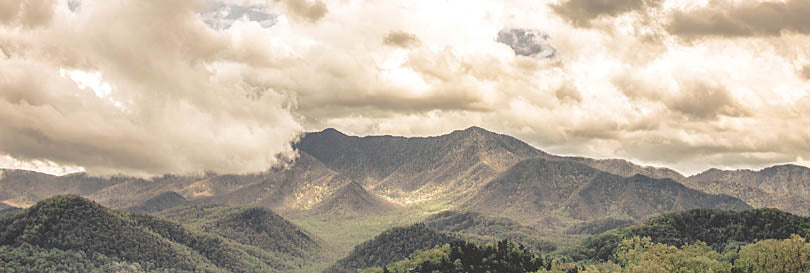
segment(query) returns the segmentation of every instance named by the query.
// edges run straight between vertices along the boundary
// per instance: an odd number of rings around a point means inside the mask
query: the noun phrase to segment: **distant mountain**
[[[250,206],[231,207],[211,204],[202,204],[179,207],[159,212],[158,215],[208,233],[216,234],[241,244],[255,247],[275,254],[286,263],[300,266],[312,260],[317,260],[321,246],[317,239],[303,230],[272,211],[265,208]]]
[[[625,217],[633,219],[641,219],[665,212],[697,208],[719,208],[743,210],[752,208],[740,200],[726,195],[712,195],[688,188],[670,179],[655,179],[640,175],[625,177],[604,172],[575,161],[553,160],[539,158],[521,161],[482,187],[478,194],[467,199],[464,207],[490,215],[507,215],[515,219],[570,218],[585,220],[592,220],[608,217]]]
[[[428,227],[438,231],[457,234],[468,240],[476,241],[483,244],[493,243],[501,240],[506,239],[519,243],[527,247],[534,252],[549,252],[555,250],[556,246],[552,243],[543,239],[543,234],[533,227],[522,225],[507,218],[499,217],[489,217],[473,212],[467,212],[445,211],[431,216],[424,222]]]
[[[384,195],[404,204],[432,199],[439,197],[459,196],[475,190],[477,186],[522,159],[547,155],[525,143],[511,137],[490,132],[476,126],[462,131],[455,131],[449,134],[435,137],[417,137],[411,138],[387,136],[374,136],[362,137],[348,136],[332,129],[305,135],[296,146],[300,150],[309,154],[318,159],[331,169],[339,172],[379,194]]]
[[[686,178],[685,176],[671,169],[647,166],[641,166],[625,160],[619,159],[594,159],[578,157],[570,157],[571,160],[580,162],[602,171],[622,176],[629,177],[637,175],[642,175],[653,178],[662,179],[668,178],[679,182]]]
[[[120,177],[101,178],[95,177],[90,177],[84,174],[72,174],[61,176],[55,176],[31,171],[21,170],[0,169],[0,202],[16,207],[25,207],[30,206],[39,201],[55,195],[67,194],[88,195],[99,190],[121,182],[127,178]]]
[[[181,206],[189,203],[189,201],[181,195],[177,193],[172,191],[168,191],[160,194],[154,197],[148,199],[135,206],[128,208],[129,210],[137,212],[156,212],[179,206]]]
[[[743,170],[727,171],[715,169],[711,169],[682,181],[688,186],[705,192],[726,194],[737,197],[758,208],[776,208],[802,215],[810,215],[810,168],[793,165],[779,165],[759,170],[761,171]]]
[[[61,266],[73,267],[61,270],[78,272],[80,268],[98,270],[108,270],[122,263],[136,271],[250,272],[268,272],[290,267],[283,264],[274,264],[273,257],[259,251],[248,253],[247,248],[218,236],[189,230],[178,224],[151,216],[108,209],[86,199],[76,196],[59,196],[42,201],[27,209],[0,218],[0,247],[3,253],[26,253],[34,256],[8,255],[1,256],[5,269],[15,271],[11,266],[17,266],[20,272],[31,272],[39,268],[60,268],[59,259],[64,258],[74,261]],[[29,259],[25,257],[42,257],[39,259]],[[44,257],[52,257],[57,260],[49,260]]]
[[[586,239],[580,247],[570,251],[570,256],[577,260],[593,259],[598,260],[605,260],[609,259],[622,239],[634,236],[648,236],[655,242],[676,246],[699,241],[704,242],[719,251],[731,245],[743,243],[750,243],[768,239],[788,239],[792,233],[807,237],[810,233],[810,218],[795,215],[774,209],[759,209],[737,212],[725,210],[696,209],[686,211],[663,214],[652,218],[641,224],[609,231]]]
[[[8,171],[0,181],[0,200],[10,206],[24,207],[53,194],[73,193],[83,195],[106,206],[144,211],[156,211],[177,205],[211,203],[231,205],[255,205],[271,209],[282,214],[314,213],[353,217],[369,215],[393,215],[412,207],[431,202],[446,202],[489,215],[504,216],[523,223],[561,229],[573,222],[594,220],[605,217],[639,219],[667,211],[702,207],[740,209],[746,207],[737,201],[721,196],[709,196],[683,188],[676,182],[686,180],[679,174],[669,169],[640,166],[623,160],[613,159],[601,160],[551,155],[515,138],[475,127],[435,137],[349,136],[333,129],[305,134],[295,146],[300,156],[289,166],[274,168],[261,173],[237,175],[219,175],[211,173],[194,176],[166,175],[149,179],[121,177],[95,178],[82,174],[54,176],[22,171]]]
[[[328,268],[324,273],[340,273],[357,272],[358,269],[381,266],[404,259],[417,250],[425,250],[461,239],[453,236],[438,232],[430,228],[423,224],[416,224],[408,227],[399,227],[390,229],[378,235],[374,238],[355,247],[348,256],[340,260],[334,265]]]

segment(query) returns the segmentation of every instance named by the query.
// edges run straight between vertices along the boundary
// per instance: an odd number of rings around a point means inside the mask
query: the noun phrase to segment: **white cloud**
[[[672,14],[705,9],[710,3],[674,1],[624,1],[620,8],[595,9],[581,1],[353,1],[314,0],[190,2],[136,1],[111,2],[84,0],[75,14],[59,8],[50,16],[29,17],[17,13],[0,28],[0,72],[14,76],[0,81],[3,115],[0,151],[22,161],[49,160],[57,164],[82,166],[93,172],[177,172],[210,169],[222,171],[255,171],[277,162],[275,154],[292,154],[287,144],[302,131],[333,127],[356,134],[435,135],[474,125],[514,135],[551,152],[599,157],[621,157],[675,168],[690,173],[710,167],[758,166],[810,157],[808,133],[795,129],[807,127],[810,84],[803,72],[810,60],[807,35],[792,33],[762,37],[694,39],[687,41],[666,31]],[[503,30],[531,30],[534,44],[498,41]],[[126,111],[114,107],[117,101]]]

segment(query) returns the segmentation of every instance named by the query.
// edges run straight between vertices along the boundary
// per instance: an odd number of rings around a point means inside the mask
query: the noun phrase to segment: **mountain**
[[[253,206],[245,206],[233,207],[210,204],[198,204],[179,207],[159,212],[158,215],[208,233],[215,234],[241,244],[256,247],[271,253],[278,253],[278,257],[284,259],[286,263],[300,266],[310,261],[318,259],[318,253],[321,249],[320,241],[296,225],[291,223],[269,209]]]
[[[738,212],[725,210],[707,209],[695,209],[686,211],[667,213],[652,218],[641,224],[610,231],[585,239],[580,247],[571,251],[570,256],[579,260],[589,259],[606,260],[611,256],[622,239],[636,236],[649,237],[655,242],[675,246],[694,243],[699,240],[720,251],[731,245],[756,242],[767,239],[785,239],[794,234],[806,237],[810,234],[810,218],[796,215],[774,209],[757,209]]]
[[[362,185],[355,182],[351,182],[340,187],[329,197],[321,202],[315,207],[315,211],[318,213],[343,215],[346,216],[358,216],[381,215],[390,214],[398,209],[397,205],[365,190]]]
[[[653,178],[662,179],[668,178],[679,182],[686,178],[686,177],[676,171],[667,168],[663,168],[648,166],[641,166],[625,160],[619,159],[594,159],[578,157],[570,157],[571,160],[580,162],[602,171],[626,177],[631,177],[639,174],[642,175]]]
[[[522,225],[507,218],[499,217],[489,217],[473,212],[444,211],[433,215],[424,221],[425,225],[428,227],[441,232],[457,234],[466,239],[486,244],[495,242],[506,239],[519,243],[527,247],[534,252],[549,252],[555,250],[556,246],[552,243],[543,239],[541,232],[534,228],[529,226]]]
[[[726,194],[737,197],[758,208],[776,208],[801,215],[810,215],[810,168],[793,165],[778,165],[757,171],[747,170],[723,171],[725,170],[711,169],[690,177],[682,182],[686,185],[705,192]]]
[[[155,212],[187,204],[189,201],[181,195],[177,193],[172,191],[168,191],[160,194],[154,197],[148,199],[135,206],[128,208],[129,210],[137,212]]]
[[[425,250],[448,243],[461,240],[453,236],[438,232],[428,227],[424,224],[417,224],[407,227],[398,227],[390,229],[363,243],[355,247],[347,257],[343,258],[324,272],[330,273],[341,272],[355,272],[359,269],[381,266],[406,258],[417,250]]]
[[[23,207],[52,194],[73,193],[83,195],[106,206],[144,211],[155,211],[186,203],[200,204],[251,205],[264,207],[285,215],[308,214],[323,214],[341,217],[362,217],[391,215],[433,204],[448,204],[441,208],[476,211],[488,216],[503,216],[524,224],[558,230],[583,221],[592,221],[607,217],[622,219],[639,220],[661,212],[694,208],[717,208],[744,209],[748,207],[735,199],[720,195],[707,195],[683,187],[677,182],[685,179],[679,173],[666,169],[640,166],[623,160],[611,159],[602,160],[551,155],[515,138],[476,127],[431,137],[350,136],[333,129],[305,134],[294,146],[300,156],[288,166],[272,168],[262,173],[236,175],[207,173],[202,175],[186,176],[167,175],[146,179],[122,177],[94,178],[83,174],[55,176],[13,170],[4,176],[0,196],[8,205]]]
[[[24,170],[20,170],[0,169],[0,202],[16,207],[28,207],[39,201],[55,195],[66,194],[70,194],[87,195],[104,188],[121,182],[127,178],[113,177],[106,178],[90,177],[84,174],[70,174],[62,176],[55,176],[47,174]]]
[[[743,210],[751,208],[741,200],[725,195],[712,195],[688,188],[670,179],[655,179],[640,175],[625,177],[601,171],[579,162],[538,158],[521,161],[514,166],[483,186],[477,194],[470,197],[465,201],[464,207],[488,215],[507,215],[515,219],[529,221],[545,218],[549,219],[570,218],[588,221],[608,217],[643,219],[663,212],[699,208],[720,208]]]
[[[444,197],[459,196],[472,192],[480,184],[522,159],[547,155],[525,143],[511,137],[490,132],[476,126],[465,130],[455,131],[447,135],[432,137],[417,137],[411,138],[388,136],[372,136],[362,137],[348,136],[333,129],[328,129],[321,132],[306,134],[296,146],[296,148],[311,155],[319,160],[329,168],[339,172],[379,194],[387,196],[400,203],[405,204]]]
[[[5,253],[26,253],[34,256],[3,255],[5,267],[17,266],[23,272],[30,272],[36,268],[46,268],[59,267],[43,257],[60,257],[72,259],[76,262],[64,266],[78,266],[100,270],[108,269],[121,263],[138,271],[184,271],[207,272],[269,272],[291,267],[282,263],[277,263],[272,255],[258,251],[245,251],[249,248],[218,236],[187,229],[181,225],[152,216],[109,209],[89,200],[76,196],[58,196],[40,202],[20,212],[0,217],[0,245]],[[25,257],[42,257],[38,259],[29,259]]]

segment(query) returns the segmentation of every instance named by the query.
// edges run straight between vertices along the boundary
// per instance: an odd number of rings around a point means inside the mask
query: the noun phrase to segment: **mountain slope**
[[[747,170],[726,171],[715,169],[711,169],[699,174],[690,177],[683,181],[687,186],[710,193],[721,193],[737,197],[756,207],[761,208],[771,207],[780,209],[801,215],[810,215],[810,168],[793,165],[778,165],[757,171]]]
[[[456,196],[465,194],[503,170],[522,159],[546,155],[544,153],[512,137],[493,133],[477,127],[473,127],[462,131],[455,131],[447,135],[432,137],[418,137],[410,138],[387,136],[354,137],[345,135],[333,129],[305,135],[295,147],[312,155],[330,168],[347,176],[377,193],[387,196],[401,203],[411,203],[436,198],[436,196]]]
[[[249,206],[231,207],[206,204],[208,205],[195,205],[180,207],[159,212],[159,215],[198,229],[202,231],[218,235],[244,245],[253,246],[271,253],[277,253],[279,258],[283,259],[287,262],[300,266],[310,261],[319,259],[317,253],[321,247],[318,241],[299,227],[291,223],[272,211],[261,207]]]
[[[137,212],[155,212],[187,204],[189,201],[181,195],[172,191],[162,193],[152,198],[146,200],[135,206],[129,208],[129,210]]]
[[[747,204],[731,196],[706,194],[686,187],[669,179],[653,179],[640,175],[625,177],[600,171],[584,164],[570,161],[539,159],[529,159],[520,162],[488,183],[475,195],[466,200],[464,207],[490,215],[507,215],[514,219],[532,220],[532,219],[568,217],[583,220],[591,220],[607,217],[641,219],[664,212],[696,208],[722,208],[739,210],[750,209]]]
[[[262,260],[266,257],[249,255],[237,245],[216,236],[189,231],[177,224],[146,215],[129,213],[107,209],[89,200],[75,196],[60,196],[45,200],[23,211],[0,218],[0,247],[32,249],[36,252],[59,251],[65,252],[80,251],[90,256],[103,255],[111,259],[139,265],[142,270],[178,270],[212,272],[269,272],[275,269]]]
[[[498,217],[489,217],[473,212],[467,212],[445,211],[431,216],[423,222],[426,226],[437,231],[458,234],[466,239],[488,244],[507,239],[521,244],[527,247],[534,252],[549,252],[555,250],[556,246],[552,243],[542,239],[542,235],[539,231],[532,227],[522,225],[506,218]]]
[[[351,182],[341,187],[325,200],[321,202],[315,207],[314,211],[319,213],[334,214],[348,216],[362,216],[390,214],[398,209],[396,205],[376,195],[365,190],[361,184]]]

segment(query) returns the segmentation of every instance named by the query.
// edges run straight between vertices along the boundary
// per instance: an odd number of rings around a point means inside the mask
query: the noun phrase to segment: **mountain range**
[[[437,137],[349,136],[333,129],[306,134],[294,145],[300,157],[288,167],[272,169],[260,174],[179,176],[169,175],[147,179],[121,176],[101,178],[78,174],[55,176],[21,170],[4,170],[0,199],[9,206],[24,207],[56,194],[79,194],[105,205],[118,208],[134,208],[148,211],[158,209],[147,206],[168,206],[187,202],[235,205],[257,205],[284,213],[325,213],[347,215],[389,214],[417,204],[441,200],[449,201],[454,208],[489,214],[505,212],[524,224],[538,225],[563,218],[587,221],[599,219],[607,216],[639,220],[662,212],[694,208],[709,208],[748,209],[748,205],[728,195],[745,197],[735,192],[712,191],[708,194],[685,187],[679,183],[694,186],[699,176],[687,178],[670,169],[639,166],[623,160],[613,159],[602,160],[551,155],[513,137],[491,132],[476,126]]]
[[[76,248],[64,242],[55,245],[39,242],[63,233],[47,233],[35,241],[11,230],[37,230],[37,221],[26,224],[13,219],[29,218],[62,219],[46,209],[63,202],[73,203],[104,221],[102,226],[88,228],[120,228],[129,224],[128,232],[171,247],[160,253],[177,253],[187,264],[177,263],[182,270],[229,271],[235,266],[279,270],[320,271],[343,256],[343,263],[331,269],[377,266],[402,258],[414,250],[432,247],[411,242],[415,248],[392,253],[388,259],[363,255],[375,251],[351,248],[388,228],[421,223],[442,238],[457,238],[486,244],[508,238],[541,253],[563,248],[590,235],[643,222],[662,213],[699,209],[738,211],[771,207],[804,216],[810,215],[810,169],[793,165],[780,165],[758,171],[744,170],[729,171],[713,169],[688,177],[670,169],[638,165],[622,159],[598,159],[552,155],[510,136],[473,127],[434,137],[350,136],[333,129],[305,134],[293,145],[299,156],[288,165],[271,168],[262,173],[232,174],[165,175],[146,179],[126,176],[96,177],[81,173],[57,176],[23,170],[0,170],[0,214],[6,214],[1,225],[6,247],[30,253],[52,253],[75,258],[75,253],[65,251]],[[215,243],[227,254],[249,263],[240,265],[218,261],[198,245],[191,245],[198,237]],[[122,253],[101,251],[102,256],[130,262],[122,265],[140,268],[173,270],[179,268],[147,263],[137,256],[114,256]],[[69,197],[49,198],[67,193]]]

